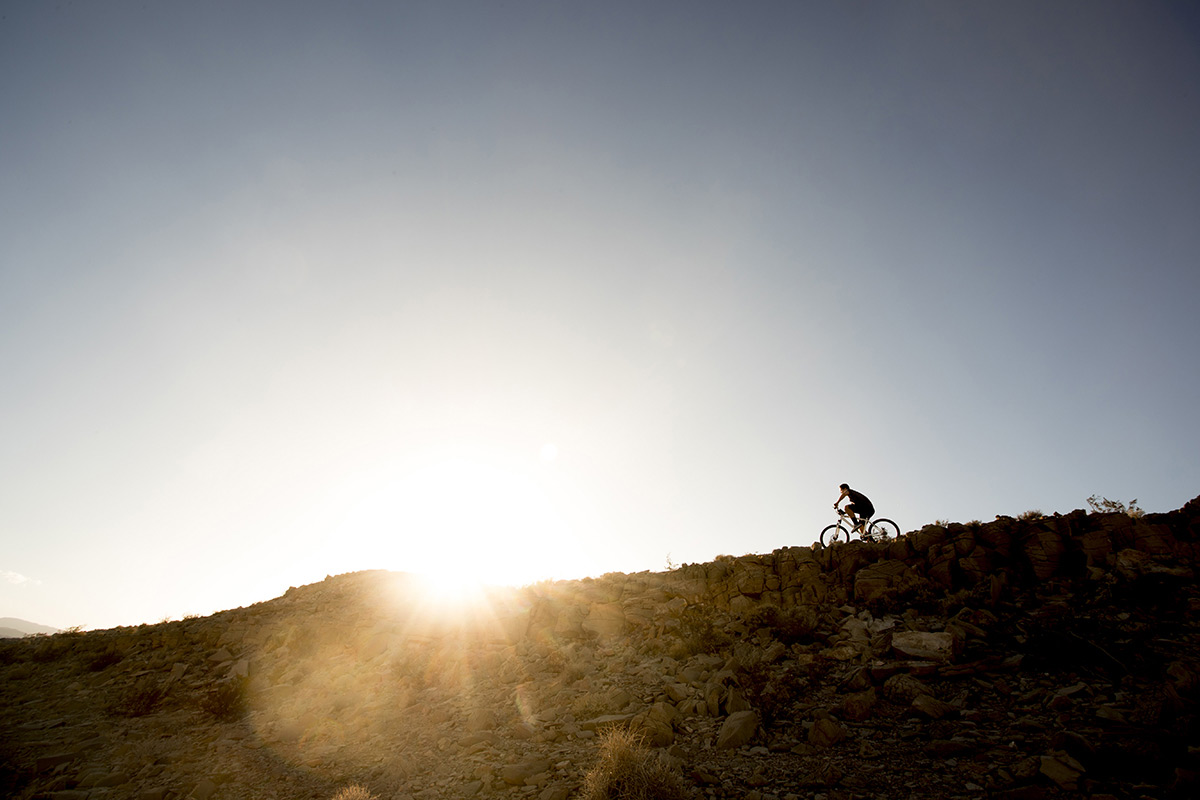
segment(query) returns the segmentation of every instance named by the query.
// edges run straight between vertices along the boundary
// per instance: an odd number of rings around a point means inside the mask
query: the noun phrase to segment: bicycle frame
[[[856,515],[857,523],[852,520],[849,512],[838,506],[837,511],[839,517],[838,524],[845,524],[851,534],[858,533],[861,539],[872,540],[869,534],[869,530],[870,520]]]
[[[840,507],[836,507],[839,518],[837,522],[822,530],[819,539],[822,545],[832,544],[840,540],[848,542],[856,532],[862,542],[883,542],[900,535],[899,526],[892,520],[880,517],[870,519],[856,516],[857,524],[852,522],[849,513]]]

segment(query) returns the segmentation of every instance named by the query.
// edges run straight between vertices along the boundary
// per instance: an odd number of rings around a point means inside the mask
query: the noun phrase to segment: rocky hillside
[[[1200,557],[1199,498],[1178,511],[1141,517],[1085,513],[922,528],[889,543],[788,548],[655,573],[623,574],[495,592],[483,604],[458,610],[435,607],[405,575],[377,571],[336,576],[253,606],[179,622],[0,641],[0,796],[16,798],[220,798],[328,798],[354,783],[381,799],[528,798],[559,800],[577,796],[607,728],[634,729],[679,771],[696,797],[765,800],[880,798],[1180,798],[1200,795],[1200,598],[1194,576]]]

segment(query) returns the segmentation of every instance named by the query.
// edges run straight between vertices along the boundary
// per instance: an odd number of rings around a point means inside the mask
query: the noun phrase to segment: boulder
[[[1043,524],[1022,542],[1023,552],[1035,577],[1039,580],[1046,580],[1054,576],[1058,569],[1061,559],[1066,551],[1066,547],[1060,535]]]
[[[913,676],[901,673],[887,679],[882,688],[882,693],[889,701],[898,705],[908,705],[919,696],[932,694],[930,688]]]
[[[587,612],[582,606],[572,604],[559,609],[555,618],[553,629],[554,634],[558,637],[566,639],[582,638],[584,634],[583,623]]]
[[[610,726],[616,726],[625,725],[634,719],[634,714],[611,714],[601,716],[593,719],[584,721],[579,723],[580,729],[586,731],[594,731],[598,732]]]
[[[498,723],[497,714],[492,709],[484,708],[475,708],[467,716],[464,728],[470,733],[476,733],[493,730]]]
[[[507,785],[520,786],[524,785],[528,779],[548,771],[551,767],[551,761],[538,759],[504,766],[500,770],[500,777]]]
[[[902,561],[888,560],[866,566],[854,575],[854,595],[857,600],[867,603],[873,602],[882,598],[899,594],[919,585],[920,579],[912,569]]]
[[[852,721],[862,721],[869,718],[877,701],[876,690],[872,687],[864,691],[853,693],[847,696],[842,705],[842,713],[845,718]]]
[[[752,710],[734,712],[728,716],[723,723],[719,733],[716,745],[718,749],[735,749],[748,743],[758,730],[759,718],[756,712]]]
[[[1062,751],[1057,751],[1049,755],[1040,756],[1040,772],[1063,789],[1073,791],[1077,788],[1078,781],[1085,771],[1083,766],[1073,757]]]
[[[615,637],[624,633],[627,625],[624,609],[620,603],[603,603],[592,606],[589,613],[582,622],[581,626],[584,631],[605,638]]]
[[[978,584],[986,579],[991,573],[993,562],[990,551],[986,547],[978,546],[958,559],[958,568],[965,581],[970,585]]]
[[[912,538],[912,548],[918,553],[925,554],[932,546],[939,545],[946,539],[947,533],[946,528],[936,525],[926,525],[919,530]]]
[[[816,720],[808,731],[808,743],[816,747],[829,747],[843,740],[847,734],[846,729],[835,720],[829,717]]]
[[[932,719],[940,719],[952,715],[957,715],[957,709],[953,706],[927,694],[921,694],[912,701],[911,708]]]
[[[950,662],[954,654],[954,638],[951,633],[945,632],[906,631],[893,634],[892,645],[894,651],[903,658],[941,662]]]

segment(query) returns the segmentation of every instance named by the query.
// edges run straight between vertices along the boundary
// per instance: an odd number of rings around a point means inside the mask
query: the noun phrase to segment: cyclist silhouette
[[[875,514],[875,509],[870,499],[860,492],[853,490],[848,484],[844,483],[840,485],[840,494],[834,504],[834,508],[837,508],[843,499],[849,498],[850,502],[846,505],[845,510],[849,515],[857,530],[861,533],[866,523]],[[862,519],[860,521],[857,515],[861,515]]]

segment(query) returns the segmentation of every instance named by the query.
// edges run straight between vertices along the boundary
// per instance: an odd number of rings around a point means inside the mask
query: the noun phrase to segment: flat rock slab
[[[912,659],[933,661],[943,663],[951,661],[954,653],[954,640],[952,634],[945,632],[906,631],[893,634],[892,642],[893,650],[902,657]]]
[[[548,771],[552,764],[547,760],[537,760],[523,763],[508,765],[501,768],[500,775],[503,781],[510,785],[517,786],[524,785],[527,780],[532,777]]]
[[[749,742],[757,731],[759,724],[758,716],[754,711],[746,710],[733,713],[723,723],[718,736],[717,749],[735,749]]]

